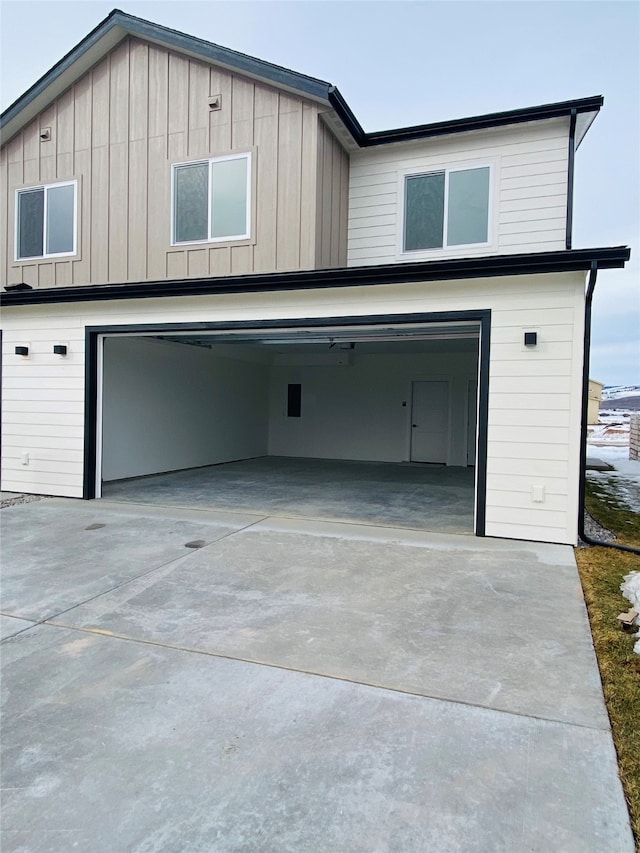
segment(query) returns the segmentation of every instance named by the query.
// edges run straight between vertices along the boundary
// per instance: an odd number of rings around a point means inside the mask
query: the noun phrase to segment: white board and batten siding
[[[373,147],[351,155],[349,205],[348,260],[350,266],[449,258],[565,249],[566,227],[569,121],[565,118],[457,134],[397,145]],[[491,167],[491,182],[488,245],[455,247],[402,253],[403,210],[403,184],[405,175],[486,165]]]
[[[212,297],[152,299],[10,308],[3,309],[5,382],[3,396],[3,489],[78,497],[82,496],[82,464],[84,440],[84,338],[86,325],[217,321],[251,321],[335,316],[337,302],[344,316],[491,309],[492,317],[488,435],[486,535],[574,544],[577,535],[578,471],[583,323],[584,273],[567,273],[536,276],[485,278],[481,289],[473,280],[385,285],[284,293],[230,294]],[[523,331],[537,330],[539,342],[536,348],[524,348]],[[52,355],[53,343],[66,343],[70,349],[66,359]],[[30,353],[27,359],[14,355],[15,345],[29,344]],[[22,464],[27,452],[30,464]],[[543,493],[543,502],[533,499]]]

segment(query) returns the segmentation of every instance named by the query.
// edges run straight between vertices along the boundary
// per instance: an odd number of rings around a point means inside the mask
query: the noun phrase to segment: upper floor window
[[[489,242],[489,212],[490,166],[437,171],[429,173],[405,176],[404,212],[404,233],[403,250],[406,252],[472,244],[481,244]]]
[[[16,260],[76,254],[76,231],[77,183],[72,181],[22,189],[18,190],[16,196]]]
[[[173,212],[172,243],[214,242],[246,239],[250,238],[251,206],[250,190],[251,184],[251,154],[245,153],[177,165],[173,165]]]

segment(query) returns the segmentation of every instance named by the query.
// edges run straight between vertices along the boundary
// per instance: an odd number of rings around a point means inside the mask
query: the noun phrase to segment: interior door
[[[414,381],[413,385],[412,402],[412,422],[411,461],[433,463],[446,463],[449,435],[449,383],[445,381]]]
[[[467,432],[467,466],[475,466],[476,458],[476,443],[477,421],[477,380],[469,380],[468,385],[468,405]]]

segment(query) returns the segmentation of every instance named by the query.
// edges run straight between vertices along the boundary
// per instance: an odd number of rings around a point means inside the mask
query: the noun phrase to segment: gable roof
[[[0,115],[0,129],[3,145],[129,35],[244,75],[323,104],[329,108],[325,118],[349,150],[546,119],[575,116],[575,139],[578,146],[603,103],[602,95],[455,120],[369,133],[365,132],[336,86],[329,83],[145,20],[114,9],[109,15]]]

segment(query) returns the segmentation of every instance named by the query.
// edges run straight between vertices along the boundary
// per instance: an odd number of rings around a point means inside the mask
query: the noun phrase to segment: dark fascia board
[[[272,83],[278,86],[327,102],[330,83],[303,74],[251,56],[145,20],[116,10],[110,14],[119,16],[119,22],[133,35],[145,40],[159,43],[217,64]]]
[[[365,133],[339,92],[334,88],[329,91],[329,99],[332,105],[361,147],[369,147],[386,144],[409,141],[458,133],[570,116],[574,110],[577,115],[588,114],[588,121],[585,121],[579,140],[584,136],[591,122],[604,103],[604,98],[600,95],[579,99],[535,106],[459,119],[384,131]]]
[[[366,147],[367,143],[366,141],[367,135],[353,112],[337,87],[331,86],[328,93],[328,99],[331,105],[345,127],[356,143],[360,147]]]
[[[107,17],[20,97],[0,115],[0,127],[4,143],[52,100],[68,88],[80,76],[99,61],[104,55],[128,35],[175,49],[180,52],[274,84],[280,87],[326,103],[331,84],[151,22],[114,9]]]
[[[598,96],[398,129],[366,133],[338,89],[329,83],[206,41],[114,9],[105,19],[18,99],[0,115],[0,131],[4,144],[43,109],[128,35],[165,46],[204,61],[209,61],[332,106],[336,114],[356,143],[361,148],[566,116],[574,109],[579,116],[587,113],[586,120],[579,123],[577,146],[603,103],[603,96]]]
[[[599,269],[622,268],[629,259],[631,250],[627,247],[606,247],[608,248],[585,249],[408,263],[207,278],[182,279],[178,280],[50,288],[37,290],[4,292],[0,294],[0,303],[3,307],[60,303],[70,303],[147,298],[191,297],[221,294],[304,290],[406,283],[569,272],[590,270],[595,263]]]

